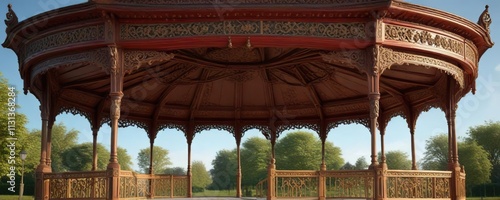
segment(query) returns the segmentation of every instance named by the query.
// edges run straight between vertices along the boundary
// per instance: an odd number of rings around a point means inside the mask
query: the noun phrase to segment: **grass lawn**
[[[0,195],[0,199],[3,200],[18,200],[19,196],[17,195]],[[32,200],[35,199],[31,196],[23,196],[23,200]]]

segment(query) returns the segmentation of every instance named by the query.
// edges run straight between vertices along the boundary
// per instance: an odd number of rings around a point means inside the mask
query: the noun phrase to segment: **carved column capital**
[[[110,95],[111,99],[110,114],[110,118],[113,119],[119,119],[120,117],[120,112],[121,100],[123,96],[123,93],[111,93]]]

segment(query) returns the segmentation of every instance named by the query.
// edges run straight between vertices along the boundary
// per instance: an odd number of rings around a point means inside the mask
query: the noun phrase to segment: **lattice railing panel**
[[[280,198],[281,197],[293,198],[306,197],[317,197],[318,193],[319,173],[316,171],[310,171],[302,170],[298,171],[286,170],[280,170],[276,172],[276,176],[275,181],[276,185],[275,190],[276,197]]]
[[[70,191],[71,191],[69,194],[69,198],[91,198],[93,179],[91,178],[78,178],[76,179],[69,179]]]
[[[173,183],[173,196],[176,197],[183,197],[187,196],[187,189],[188,191],[187,182],[187,176],[174,176]]]
[[[94,171],[92,172],[74,172],[54,173],[50,173],[44,174],[44,182],[48,184],[49,188],[49,199],[105,199],[107,196],[107,173],[104,171]]]
[[[171,195],[171,176],[166,176],[168,177],[162,177],[154,180],[154,187],[155,197],[170,197]]]
[[[150,178],[137,178],[137,197],[148,197],[150,194]]]
[[[369,198],[373,197],[373,177],[326,177],[326,196],[333,198]]]
[[[351,171],[344,170],[340,171],[327,171],[322,173],[325,178],[325,189],[327,198],[373,198],[374,188],[374,171],[368,170],[361,170]]]
[[[94,178],[94,191],[93,189],[94,194],[94,198],[106,198],[107,184],[106,185],[107,179],[108,178],[104,177]]]
[[[451,194],[450,190],[451,172],[423,171],[415,171],[391,170],[387,172],[387,194],[388,198],[412,198],[416,199],[429,198],[450,198]]]
[[[63,179],[50,179],[49,184],[50,189],[49,198],[52,199],[59,199],[66,198],[66,196],[68,189],[68,184],[67,180]]]
[[[120,194],[120,198],[129,198],[136,197],[137,188],[136,179],[135,177],[120,177],[120,188],[119,192]]]

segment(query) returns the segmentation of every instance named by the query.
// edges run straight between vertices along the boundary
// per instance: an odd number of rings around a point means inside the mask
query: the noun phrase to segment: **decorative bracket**
[[[125,74],[129,74],[138,69],[146,65],[150,66],[156,63],[169,61],[170,60],[174,58],[174,54],[170,53],[154,51],[124,51],[124,70]]]

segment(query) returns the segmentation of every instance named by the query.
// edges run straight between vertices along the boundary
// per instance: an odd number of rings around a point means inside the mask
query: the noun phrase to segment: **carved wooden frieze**
[[[265,35],[288,36],[297,36],[320,37],[343,39],[362,39],[367,37],[365,23],[351,22],[353,23],[326,23],[304,22],[268,21],[220,21],[218,22],[206,22],[184,23],[152,24],[122,24],[120,27],[120,35],[121,39],[129,40],[138,39],[149,39],[170,38],[194,36],[239,35]]]
[[[230,134],[234,134],[234,126],[226,125],[220,125],[212,124],[210,125],[199,125],[195,126],[194,131],[194,133],[195,135],[202,132],[202,131],[215,129],[221,131],[226,131],[230,133]]]
[[[385,40],[392,40],[406,42],[434,47],[446,50],[464,56],[464,44],[462,41],[443,35],[423,30],[388,24],[385,27]]]
[[[113,48],[100,48],[98,49],[92,50],[75,54],[65,55],[49,59],[38,64],[34,67],[31,73],[31,78],[33,78],[37,75],[44,73],[50,69],[59,67],[64,66],[68,66],[78,64],[91,64],[102,68],[108,75],[111,70],[111,66],[115,66],[112,53],[109,51],[113,51]]]
[[[45,36],[39,39],[32,41],[26,46],[25,59],[37,53],[51,49],[77,43],[93,41],[104,40],[104,25],[93,25],[65,31],[59,32]]]
[[[478,61],[477,56],[477,51],[473,50],[476,49],[473,43],[469,41],[467,41],[465,47],[465,59],[471,62],[475,65],[476,65]]]

